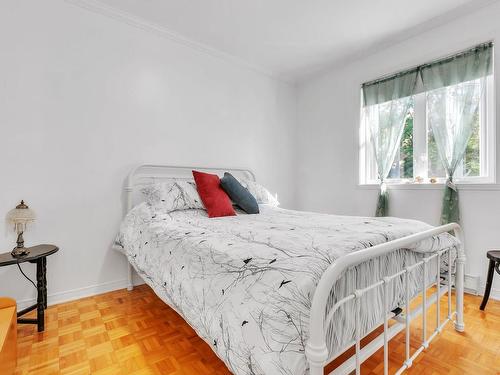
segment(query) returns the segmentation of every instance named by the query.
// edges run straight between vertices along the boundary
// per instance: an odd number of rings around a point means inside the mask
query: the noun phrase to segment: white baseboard
[[[86,287],[50,294],[48,296],[48,305],[51,305],[66,302],[82,298],[96,295],[128,287],[126,278],[121,280],[113,281]],[[21,310],[36,303],[36,298],[17,301],[18,310]],[[466,288],[466,293],[477,295],[484,295],[485,286],[484,284],[479,287],[479,290],[470,290]],[[500,289],[491,288],[490,299],[500,300]],[[134,272],[133,281],[134,285],[140,285],[145,282]]]
[[[82,298],[96,295],[120,289],[127,288],[127,280],[123,279],[81,288],[50,294],[47,297],[49,306]],[[16,302],[18,310],[21,310],[36,303],[36,298],[21,300]],[[143,283],[141,279],[134,278],[134,285],[139,285]]]
[[[498,300],[500,301],[500,289],[492,288],[490,292],[490,296],[489,299]],[[478,295],[483,296],[484,294],[485,289],[485,285],[481,285]]]
[[[480,280],[479,276],[466,274],[465,277],[464,284],[464,288],[465,292],[470,294],[477,295],[480,293]]]
[[[490,298],[495,300],[499,300],[500,302],[500,289],[493,289],[492,287],[490,294]]]
[[[479,276],[466,274],[465,279],[464,288],[466,293],[470,294],[483,296],[485,289],[486,285],[481,283]],[[500,289],[491,288],[489,299],[500,300]]]

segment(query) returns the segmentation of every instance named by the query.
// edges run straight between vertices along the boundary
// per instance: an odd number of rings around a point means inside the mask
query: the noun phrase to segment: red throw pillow
[[[192,171],[196,184],[197,190],[210,218],[228,216],[236,216],[231,200],[225,192],[220,186],[220,180],[217,175],[204,173],[196,171]]]

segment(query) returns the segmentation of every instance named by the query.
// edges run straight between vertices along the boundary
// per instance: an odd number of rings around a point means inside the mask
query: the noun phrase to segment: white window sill
[[[444,183],[387,183],[386,185],[389,190],[443,190],[445,185]],[[456,183],[458,190],[485,191],[500,191],[500,184],[492,183]],[[378,190],[380,185],[371,183],[372,184],[358,184],[356,188],[363,190]]]

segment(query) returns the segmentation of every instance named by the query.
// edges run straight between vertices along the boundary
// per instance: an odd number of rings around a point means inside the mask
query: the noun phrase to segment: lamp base
[[[17,246],[11,251],[11,255],[14,257],[21,257],[29,254],[29,249],[25,248],[24,245],[23,231],[18,232],[17,242]]]
[[[17,247],[17,246],[11,251],[11,255],[14,257],[22,257],[28,255],[30,252],[28,248],[22,247]]]

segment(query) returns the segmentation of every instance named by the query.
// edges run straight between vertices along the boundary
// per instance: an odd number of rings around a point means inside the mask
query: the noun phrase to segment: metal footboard
[[[384,375],[388,375],[389,365],[388,341],[405,329],[405,360],[395,374],[400,374],[410,367],[415,359],[429,344],[436,335],[440,333],[444,326],[456,316],[455,329],[460,332],[464,331],[463,306],[465,260],[463,245],[463,233],[459,224],[451,223],[349,254],[339,259],[326,270],[317,287],[312,304],[309,329],[310,336],[306,346],[306,354],[309,364],[311,375],[323,375],[325,366],[353,345],[356,352],[329,374],[348,374],[353,371],[359,375],[362,363],[379,349],[384,347]],[[452,312],[452,274],[451,249],[445,249],[438,252],[430,253],[420,261],[361,289],[357,289],[351,294],[340,300],[327,312],[327,302],[333,286],[342,274],[349,268],[397,250],[442,233],[453,231],[460,243],[457,247],[456,271],[454,280],[456,297],[456,310]],[[335,354],[330,355],[326,341],[326,330],[337,309],[349,301],[354,301],[355,311],[355,339]],[[360,299],[369,291],[378,287],[383,289],[383,317],[380,323],[384,331],[361,349],[360,307]],[[397,315],[389,310],[389,285],[397,277],[405,277],[405,313]],[[422,300],[421,304],[412,310],[410,305],[411,301],[409,282],[410,273],[416,272],[419,266],[422,270],[422,283],[420,293]],[[422,342],[412,355],[410,346],[410,321],[421,315],[422,319]],[[431,335],[427,338],[427,309],[436,303],[436,327]],[[426,281],[434,258],[437,264],[435,286],[436,291],[429,298],[426,291],[432,286]],[[445,256],[448,260],[447,282],[445,286],[441,286],[440,273],[441,260]],[[448,295],[447,317],[441,322],[441,296]],[[390,319],[395,323],[389,326]]]

